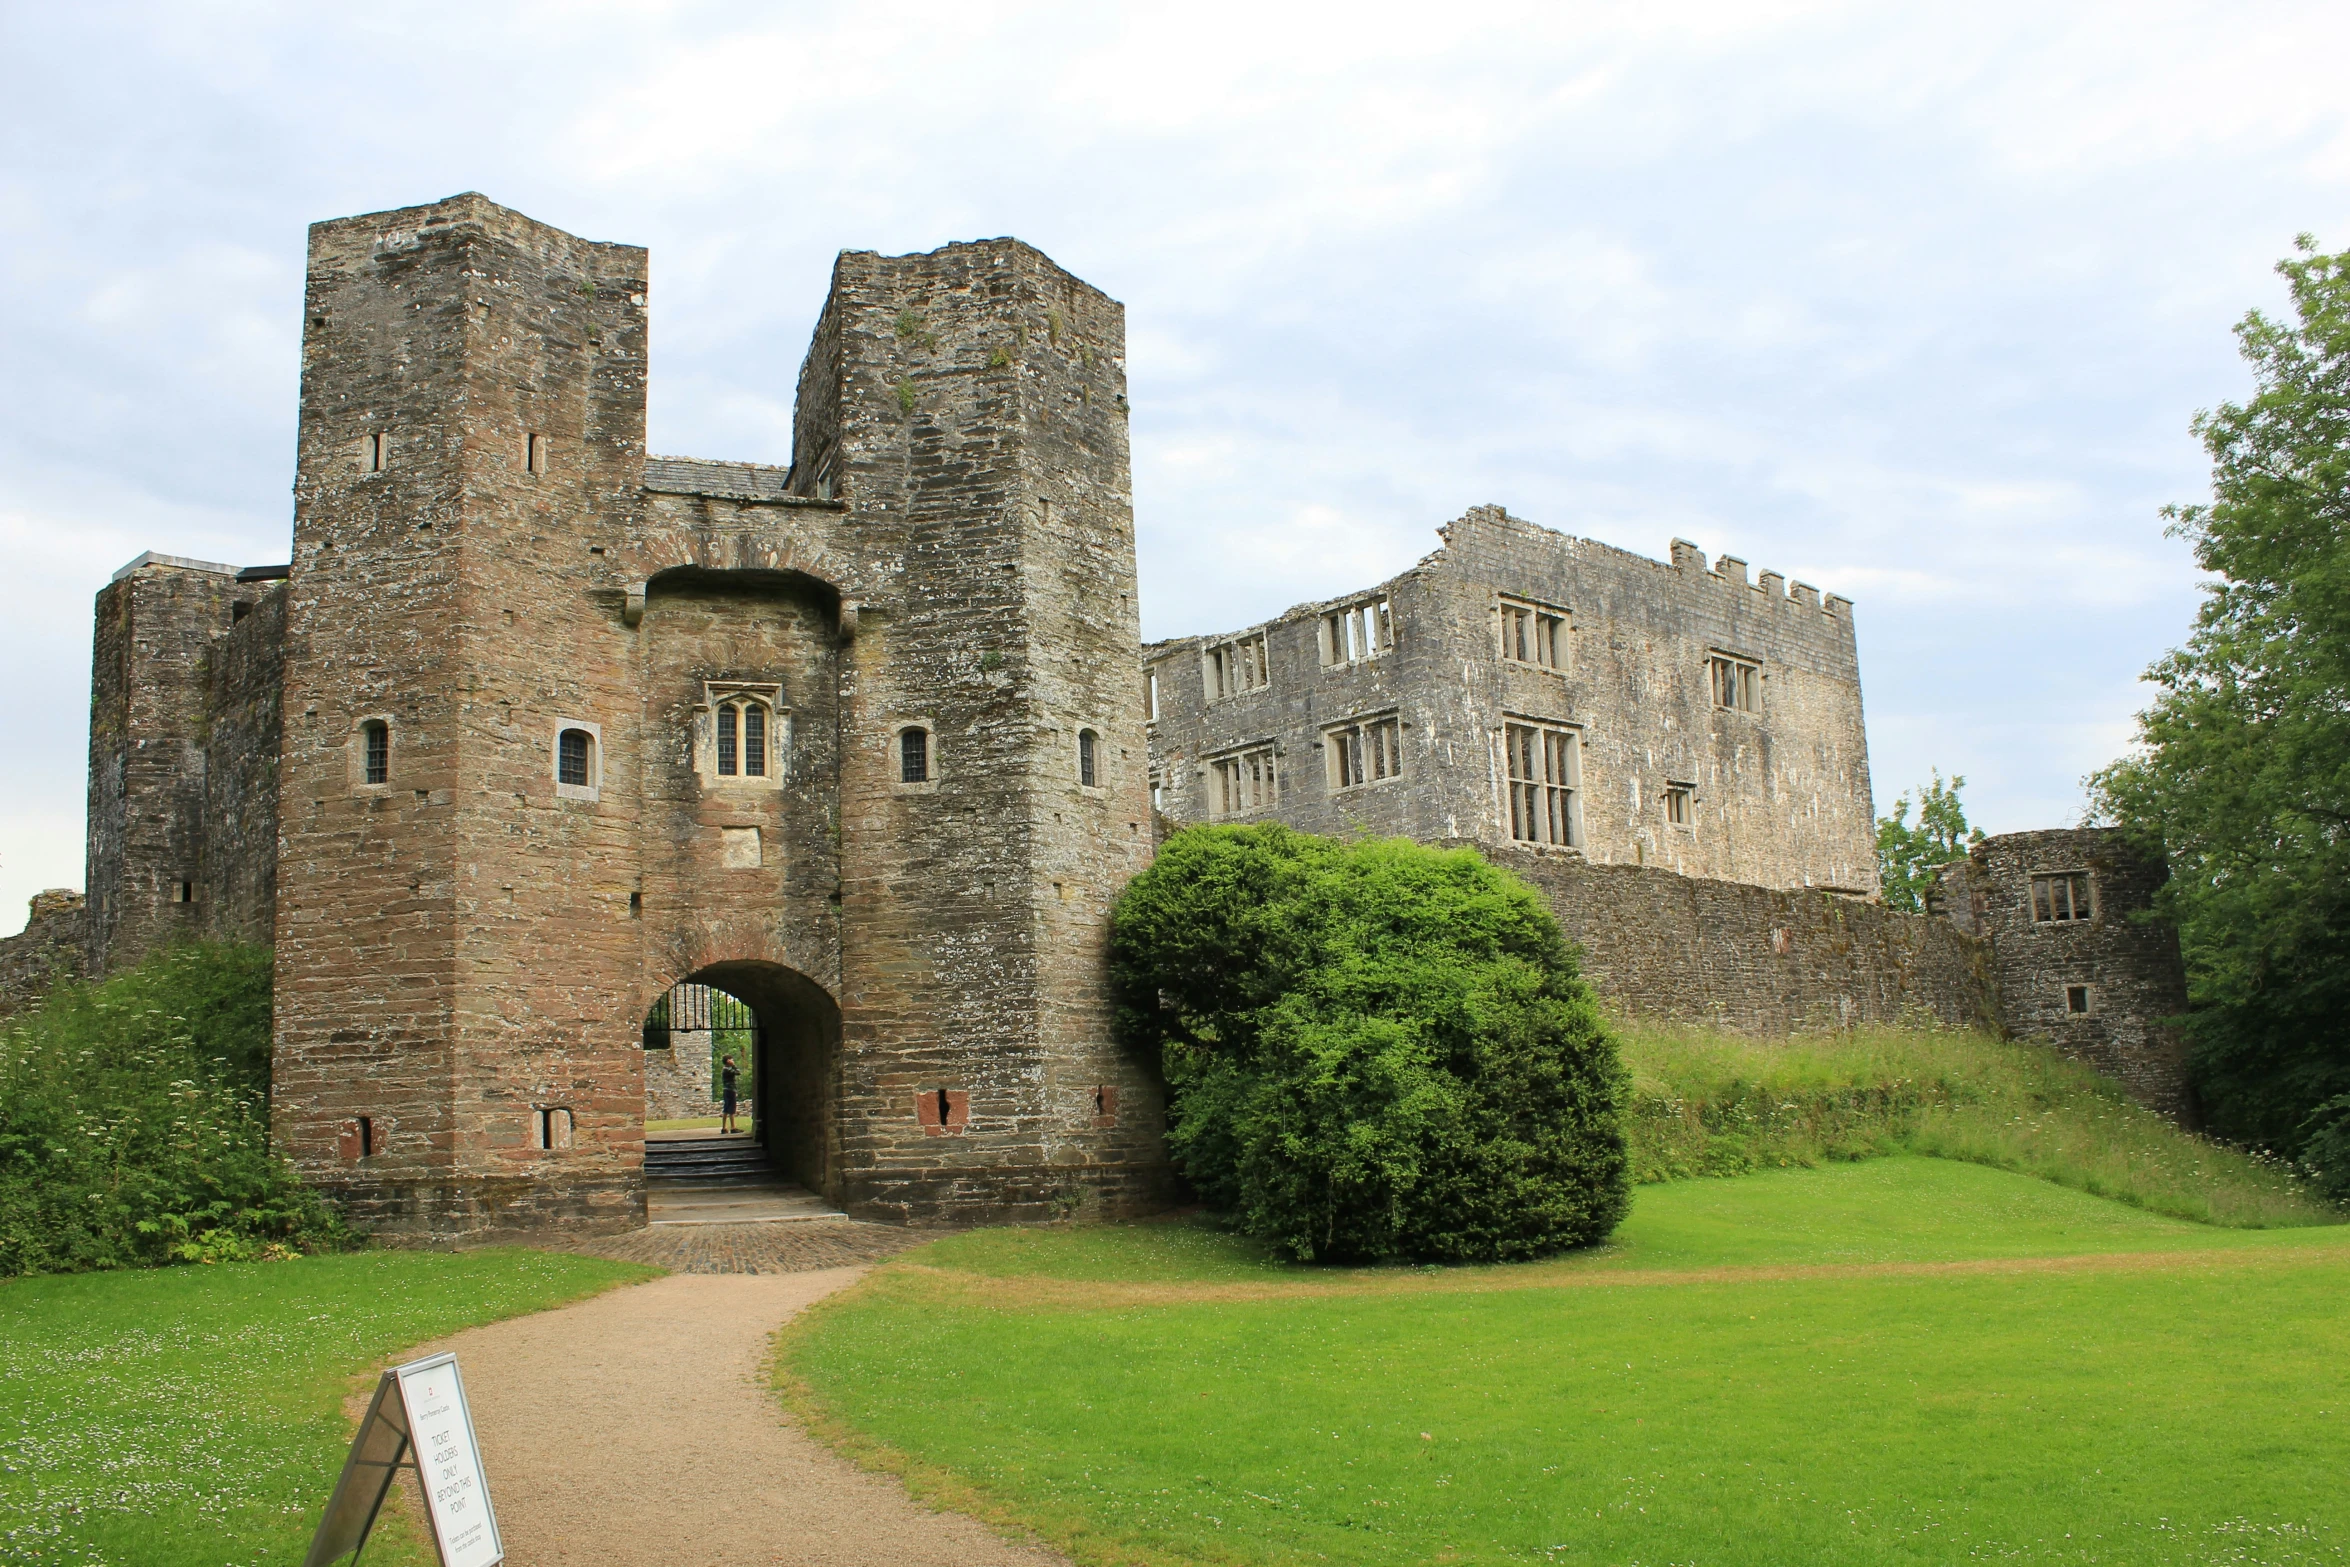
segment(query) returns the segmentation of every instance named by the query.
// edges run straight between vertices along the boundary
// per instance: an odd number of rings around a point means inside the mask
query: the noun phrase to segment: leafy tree
[[[1267,825],[1182,831],[1122,896],[1113,919],[1112,962],[1125,1038],[1160,1055],[1172,1091],[1170,1150],[1197,1190],[1243,1229],[1296,1260],[1495,1260],[1535,1256],[1604,1239],[1627,1208],[1627,1159],[1619,1123],[1622,1069],[1554,917],[1535,893],[1470,850],[1439,851],[1401,839],[1344,843]]]
[[[1907,793],[1897,798],[1892,814],[1877,821],[1877,854],[1884,901],[1888,907],[1924,913],[1924,897],[1942,865],[1966,857],[1971,845],[1985,836],[1968,825],[1959,797],[1965,778],[1955,774],[1946,786],[1935,768],[1930,783],[1917,791],[1918,819],[1914,827],[1906,819],[1912,803]]]
[[[2167,853],[2172,871],[2161,911],[2179,924],[2194,1008],[2188,1019],[2199,1097],[2214,1131],[2309,1158],[2338,1194],[2350,1197],[2350,254],[2321,255],[2306,235],[2278,269],[2290,285],[2292,320],[2248,313],[2236,333],[2254,375],[2254,395],[2198,416],[2193,427],[2213,460],[2211,503],[2165,509],[2171,534],[2188,539],[2210,580],[2189,639],[2146,675],[2159,692],[2139,720],[2138,751],[2091,779],[2098,811]]]

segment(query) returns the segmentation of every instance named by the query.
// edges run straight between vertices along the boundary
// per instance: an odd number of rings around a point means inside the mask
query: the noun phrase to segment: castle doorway
[[[687,975],[656,1001],[645,1021],[647,1122],[705,1119],[718,1114],[718,1063],[729,1054],[736,1059],[742,1096],[738,1123],[777,1177],[829,1198],[837,1184],[837,1066],[840,1031],[838,1006],[822,986],[792,968],[769,962],[745,960],[713,964]]]

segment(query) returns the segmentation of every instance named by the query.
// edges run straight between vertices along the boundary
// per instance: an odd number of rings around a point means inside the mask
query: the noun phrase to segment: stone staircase
[[[840,1217],[839,1212],[816,1195],[790,1181],[774,1166],[765,1148],[748,1133],[723,1134],[699,1131],[648,1132],[644,1151],[649,1224],[718,1224]]]

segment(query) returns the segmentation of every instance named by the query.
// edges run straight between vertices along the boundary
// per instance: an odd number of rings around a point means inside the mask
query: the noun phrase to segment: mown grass
[[[1788,1040],[1749,1040],[1703,1030],[1635,1026],[1617,1030],[1634,1084],[1626,1121],[1635,1181],[1652,1182],[1736,1174],[1903,1152],[1967,1161],[2025,1173],[2159,1213],[2216,1225],[2260,1227],[2340,1223],[2350,1215],[2315,1194],[2290,1167],[2180,1132],[2169,1120],[2132,1103],[2112,1082],[2043,1046],[1957,1031],[1882,1029]]]
[[[340,1470],[349,1433],[342,1406],[355,1378],[408,1347],[466,1327],[561,1304],[655,1271],[600,1259],[515,1250],[485,1250],[455,1255],[400,1252],[319,1256],[292,1261],[21,1279],[0,1283],[0,1563],[151,1567],[298,1562]],[[369,1565],[428,1562],[429,1551],[395,1528],[366,1547]]]
[[[1991,1559],[2057,1563],[2306,1563],[2350,1560],[2350,1406],[2350,1230],[2209,1228],[1975,1164],[1898,1157],[1723,1180],[1643,1186],[1614,1244],[1550,1263],[1473,1269],[1315,1270],[1266,1261],[1244,1242],[1193,1223],[973,1233],[907,1254],[785,1334],[778,1381],[827,1438],[939,1500],[1040,1534],[1087,1562],[1917,1564]]]

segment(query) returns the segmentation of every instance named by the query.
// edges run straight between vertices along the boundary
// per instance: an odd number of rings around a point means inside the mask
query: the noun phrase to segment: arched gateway
[[[294,545],[282,606],[277,834],[275,1132],[297,1164],[379,1232],[427,1242],[643,1222],[644,1023],[656,999],[689,979],[743,998],[759,1018],[758,1120],[788,1173],[860,1217],[962,1223],[1155,1201],[1166,1178],[1156,1078],[1113,1046],[1104,963],[1109,902],[1152,851],[1118,306],[1016,240],[993,240],[906,258],[844,253],[800,378],[789,468],[648,456],[643,448],[649,288],[643,250],[584,241],[470,195],[311,229]]]
[[[807,976],[782,965],[755,959],[715,963],[686,976],[657,1002],[644,1032],[648,1123],[670,1108],[705,1117],[718,1103],[712,1061],[733,1055],[745,1093],[739,1119],[776,1174],[836,1203],[842,1194],[838,1160],[840,1011],[832,996]],[[692,1102],[657,1092],[664,1079],[689,1086]]]

